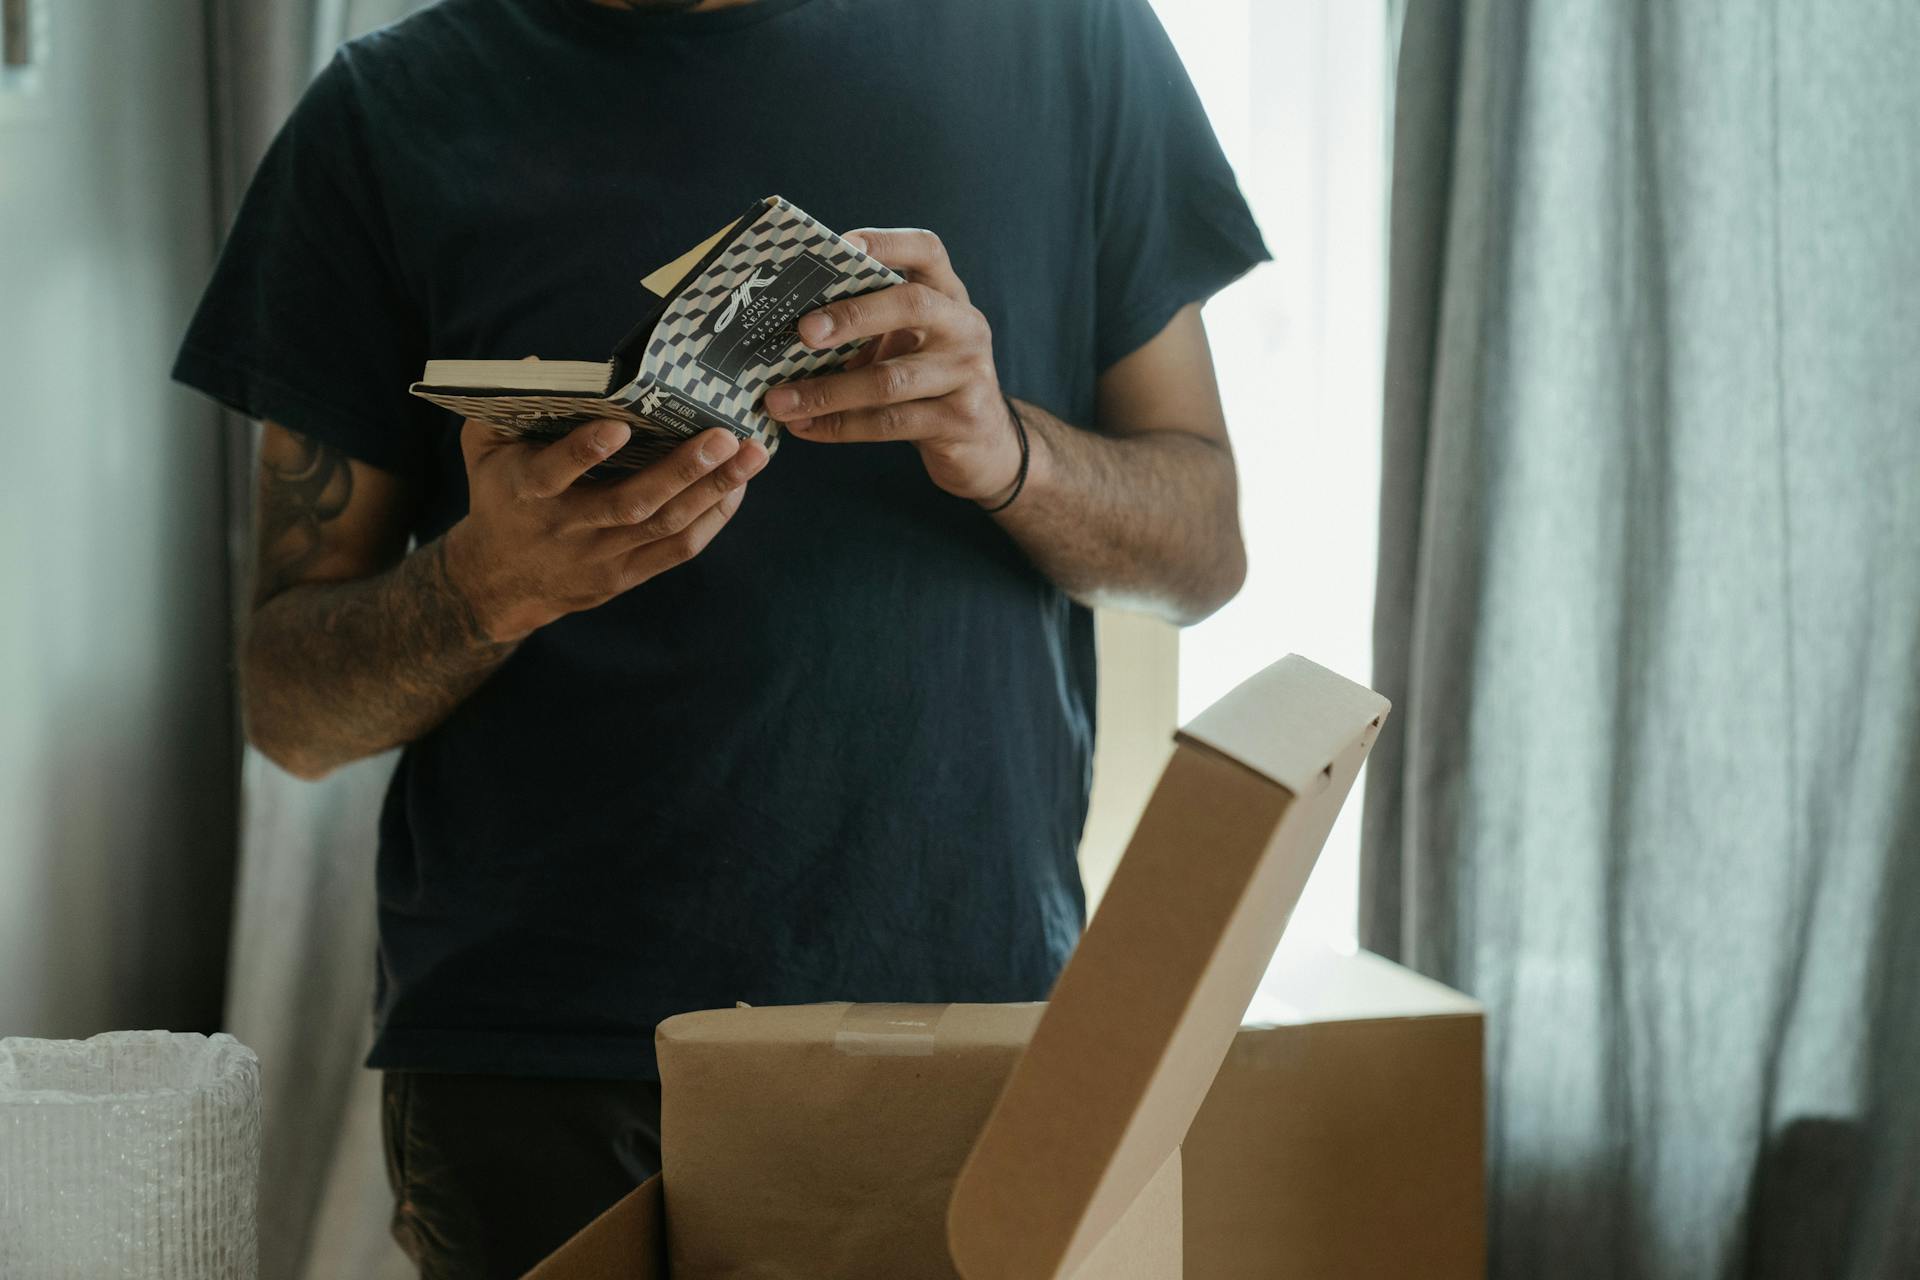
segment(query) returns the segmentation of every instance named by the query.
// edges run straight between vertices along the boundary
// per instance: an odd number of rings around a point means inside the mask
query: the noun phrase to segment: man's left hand
[[[864,296],[837,300],[802,317],[797,326],[802,341],[819,350],[862,339],[874,339],[840,372],[783,384],[767,392],[764,409],[800,439],[825,443],[902,440],[914,443],[933,482],[951,494],[989,505],[1012,490],[1020,464],[1020,442],[994,368],[990,325],[972,304],[938,237],[929,231],[912,229],[861,229],[846,236],[908,281]]]

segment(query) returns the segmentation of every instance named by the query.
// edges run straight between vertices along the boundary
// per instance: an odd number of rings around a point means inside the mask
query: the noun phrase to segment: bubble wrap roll
[[[259,1155],[258,1062],[253,1052],[230,1036],[126,1030],[79,1041],[0,1038],[0,1277],[136,1277],[157,1280],[253,1280],[258,1269],[255,1213]]]

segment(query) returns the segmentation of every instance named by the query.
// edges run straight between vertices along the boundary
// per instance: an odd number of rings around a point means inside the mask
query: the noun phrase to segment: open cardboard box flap
[[[1389,708],[1385,698],[1291,655],[1241,685],[1182,731],[1179,744],[1092,923],[1054,989],[1048,1009],[956,1184],[949,1216],[949,1243],[962,1276],[1044,1280],[1073,1273],[1180,1145],[1235,1035],[1332,823]]]
[[[966,1280],[1062,1280],[1067,1277],[1179,1276],[1180,1146],[1220,1066],[1334,820],[1389,709],[1385,698],[1291,655],[1243,684],[1186,728],[1094,919],[1074,952],[953,1187],[946,1229],[952,1264]],[[659,1237],[671,1229],[672,1167],[664,1207],[658,1179],[635,1192],[535,1270],[535,1280],[665,1277]]]

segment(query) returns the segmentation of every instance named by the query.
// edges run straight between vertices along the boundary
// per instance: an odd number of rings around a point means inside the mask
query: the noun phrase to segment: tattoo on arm
[[[354,487],[351,463],[344,453],[309,437],[287,433],[291,453],[262,458],[257,509],[259,554],[254,599],[256,608],[300,580],[323,549],[322,527],[341,516],[348,508]]]
[[[266,439],[259,465],[258,546],[254,603],[242,657],[244,703],[250,738],[280,764],[308,776],[413,740],[437,725],[514,651],[515,644],[491,641],[447,569],[445,539],[436,539],[387,564],[386,545],[398,542],[400,513],[375,477],[356,493],[353,463],[336,448],[294,432],[276,428]]]

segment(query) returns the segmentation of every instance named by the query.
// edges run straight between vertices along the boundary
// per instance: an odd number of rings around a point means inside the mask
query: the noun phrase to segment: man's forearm
[[[436,539],[381,574],[349,581],[306,583],[284,589],[256,608],[244,649],[244,699],[250,739],[290,772],[316,778],[342,765],[412,741],[435,726],[512,653],[516,645],[488,640],[466,598],[448,576],[445,539]]]
[[[927,230],[864,228],[848,233],[871,255],[905,276],[905,283],[830,302],[796,321],[799,337],[817,351],[864,339],[874,342],[847,368],[774,386],[763,397],[765,411],[805,441],[828,444],[912,441],[932,483],[948,494],[978,502],[998,519],[1043,573],[1078,601],[1149,609],[1180,623],[1197,621],[1232,597],[1245,575],[1245,554],[1239,531],[1234,466],[1197,301],[1180,308],[1157,333],[1098,376],[1097,398],[1112,435],[1080,431],[1032,405],[1022,404],[1018,423],[1008,415],[994,356],[993,326],[968,294],[938,236]],[[1022,423],[1030,446],[1023,487],[1009,506]]]
[[[1013,505],[995,516],[1047,577],[1080,602],[1149,610],[1184,624],[1206,616],[1234,595],[1245,576],[1245,553],[1238,526],[1235,469],[1226,447],[1187,432],[1149,432],[1114,438],[1075,428],[1037,407],[1018,401],[1018,409],[1029,436],[1031,460],[1026,485]]]

